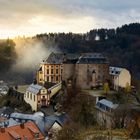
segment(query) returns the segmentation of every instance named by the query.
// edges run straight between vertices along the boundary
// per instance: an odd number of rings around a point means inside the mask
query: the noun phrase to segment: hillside
[[[139,74],[140,64],[140,24],[138,23],[133,23],[128,25],[124,25],[121,27],[116,28],[118,29],[95,29],[88,32],[84,34],[64,33],[55,33],[43,34],[39,34],[31,38],[30,39],[31,40],[35,43],[36,42],[41,42],[42,46],[49,52],[53,51],[68,52],[100,52],[104,54],[109,58],[110,62],[111,65],[125,67],[130,70],[130,71],[133,75],[135,79],[139,80],[140,78],[140,72]],[[0,72],[4,71],[3,70],[7,71],[8,68],[9,70],[11,65],[12,66],[16,58],[15,56],[14,46],[15,46],[13,41],[11,47],[13,47],[12,52],[4,43],[0,43],[0,61],[1,65]],[[18,38],[17,40],[23,42],[19,45],[23,46],[21,45],[27,46],[24,44],[32,44],[29,40],[29,38]],[[23,74],[26,78],[26,74],[29,75],[28,71],[24,71],[26,72],[22,72],[21,79]],[[31,80],[31,77],[27,76],[29,78],[25,79],[27,81]],[[5,41],[8,45],[9,42],[6,42],[7,40]],[[32,58],[32,54],[31,52],[31,56]],[[28,52],[28,47],[27,50]],[[33,69],[32,72],[34,71]]]

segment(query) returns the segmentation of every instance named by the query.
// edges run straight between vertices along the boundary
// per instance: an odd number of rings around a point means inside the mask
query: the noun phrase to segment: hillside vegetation
[[[116,66],[126,67],[132,73],[135,78],[135,79],[139,80],[140,78],[140,74],[139,72],[140,66],[140,24],[138,23],[133,23],[128,25],[124,25],[115,29],[95,29],[88,32],[84,34],[64,33],[59,33],[39,34],[31,38],[29,39],[35,41],[40,42],[41,42],[43,46],[44,47],[51,51],[70,52],[72,53],[77,52],[81,53],[84,52],[100,52],[106,55],[109,59],[111,65]],[[16,44],[11,40],[7,40],[4,42],[0,42],[0,72],[4,71],[3,70],[7,71],[14,62],[16,57],[16,53],[15,52],[14,47]],[[19,38],[19,40],[24,40],[23,46],[24,45],[29,43],[28,39],[30,38]],[[28,74],[27,70],[26,73]]]

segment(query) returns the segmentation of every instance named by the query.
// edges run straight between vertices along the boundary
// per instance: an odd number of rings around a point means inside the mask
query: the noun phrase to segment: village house
[[[69,121],[69,118],[67,114],[65,113],[57,113],[47,116],[45,116],[45,114],[41,112],[37,112],[33,114],[14,113],[13,112],[10,116],[10,119],[16,120],[17,123],[21,123],[25,122],[23,123],[30,121],[34,122],[38,127],[43,135],[46,136],[52,135],[51,136],[58,132],[58,131],[62,129],[63,125]]]
[[[38,108],[39,110],[39,108],[48,106],[50,103],[51,98],[56,94],[58,93],[61,88],[61,83],[56,84],[47,82],[45,82],[44,85],[39,85],[35,83],[31,84],[27,89],[25,95],[24,93],[24,98],[25,102],[31,105],[32,110],[37,111]]]
[[[113,84],[113,88],[116,90],[119,90],[119,88],[125,88],[127,86],[131,86],[131,75],[130,73],[127,69],[123,68],[115,67],[111,67],[109,68],[109,72],[111,79],[111,83]]]
[[[34,140],[38,139],[39,140],[44,140],[45,137],[42,134],[39,129],[36,125],[35,123],[31,122],[26,122],[28,123],[24,123],[15,125],[8,127],[4,127],[0,128],[0,139],[3,140],[27,140],[27,139]]]
[[[33,110],[35,110],[36,111],[39,107],[46,106],[49,104],[49,96],[48,92],[46,88],[40,85],[36,84],[31,84],[27,89],[25,95],[24,93],[24,98],[25,102],[29,103],[31,105],[32,109]]]
[[[96,119],[98,123],[99,124],[104,127],[107,128],[114,128],[115,126],[115,122],[114,113],[115,109],[120,105],[116,104],[112,104],[114,103],[106,99],[101,99],[103,100],[99,100],[96,104],[95,109],[96,107]]]

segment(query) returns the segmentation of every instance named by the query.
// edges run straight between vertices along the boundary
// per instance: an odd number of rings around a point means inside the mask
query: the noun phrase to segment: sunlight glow
[[[93,18],[89,17],[85,17],[74,19],[67,19],[64,17],[60,17],[62,18],[57,17],[47,16],[37,15],[28,20],[25,24],[21,25],[18,27],[12,30],[7,30],[3,29],[0,33],[0,38],[6,39],[7,38],[12,38],[12,39],[18,36],[33,36],[37,34],[45,33],[49,33],[51,32],[55,33],[62,32],[69,33],[67,32],[80,33],[84,33],[88,31],[94,27],[96,26],[95,20]]]

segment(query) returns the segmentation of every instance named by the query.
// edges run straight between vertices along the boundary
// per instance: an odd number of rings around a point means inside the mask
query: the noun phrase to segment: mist
[[[57,45],[54,45],[54,43],[52,47],[48,41],[48,44],[31,38],[27,39],[26,37],[26,39],[22,39],[14,40],[15,44],[16,44],[15,48],[17,56],[17,58],[15,62],[11,68],[7,73],[9,81],[11,81],[16,84],[22,84],[26,83],[30,84],[36,77],[36,73],[39,68],[39,63],[43,60],[48,57],[51,52],[57,51]]]
[[[47,46],[43,46],[45,45],[43,43],[38,41],[32,40],[24,41],[26,40],[19,40],[21,41],[16,41],[16,45],[15,47],[17,55],[17,59],[15,63],[12,68],[13,71],[18,71],[23,72],[36,70],[39,65],[39,63],[51,53],[47,48]]]

